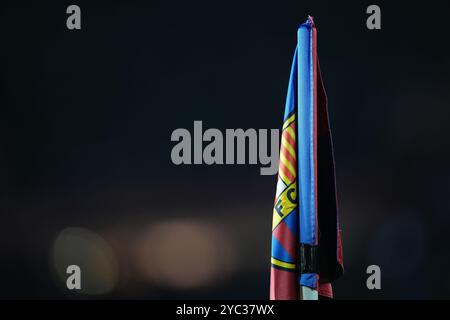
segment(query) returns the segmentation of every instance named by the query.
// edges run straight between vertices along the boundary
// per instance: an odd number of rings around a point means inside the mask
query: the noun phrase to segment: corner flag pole
[[[299,295],[299,300],[318,300],[318,291],[314,289],[304,286],[300,286]]]

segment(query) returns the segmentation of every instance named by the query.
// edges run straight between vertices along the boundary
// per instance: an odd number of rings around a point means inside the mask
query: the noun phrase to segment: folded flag
[[[294,299],[315,300],[319,295],[333,298],[331,283],[343,274],[343,261],[337,205],[334,159],[328,115],[327,99],[320,72],[317,54],[317,33],[312,17],[308,17],[307,21],[298,28],[297,43],[290,74],[282,133],[278,177],[273,215],[270,293],[270,299],[280,299],[289,300]]]

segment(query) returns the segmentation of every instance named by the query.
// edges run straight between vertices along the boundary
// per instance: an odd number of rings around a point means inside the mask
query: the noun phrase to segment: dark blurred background
[[[327,93],[336,154],[337,180],[344,249],[345,276],[334,284],[337,299],[450,298],[450,239],[450,153],[448,124],[450,95],[450,54],[448,36],[448,6],[434,1],[417,2],[261,1],[57,1],[1,2],[0,7],[0,217],[0,298],[128,298],[151,299],[182,298],[268,298],[271,225],[276,176],[260,176],[258,165],[174,166],[170,160],[172,130],[179,128],[193,129],[193,120],[202,120],[204,128],[281,128],[291,60],[296,43],[296,27],[313,14],[318,30],[318,50]],[[65,289],[66,265],[79,264],[82,270],[82,292]],[[82,30],[70,32],[66,27],[66,7],[72,3],[81,6]],[[366,268],[373,263],[382,267],[382,290],[369,291],[366,287]],[[382,30],[371,31],[366,28],[366,7],[372,3],[381,6]]]

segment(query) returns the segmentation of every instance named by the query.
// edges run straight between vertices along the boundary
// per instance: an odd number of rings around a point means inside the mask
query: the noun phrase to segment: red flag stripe
[[[293,137],[285,130],[282,135],[282,139],[285,139],[288,144],[292,146],[291,147],[295,149],[295,139],[293,139]]]
[[[288,150],[282,146],[281,151],[281,152],[285,157],[291,164],[295,169],[296,166],[296,159],[293,157],[292,156]]]
[[[298,297],[296,281],[296,273],[283,270],[275,268],[272,265],[271,269],[270,284],[270,300],[296,300]]]
[[[287,167],[286,169],[286,167],[281,161],[279,164],[279,168],[283,173],[286,177],[287,178],[289,179],[289,182],[292,182],[295,178],[291,173]]]
[[[296,251],[297,241],[295,236],[290,229],[283,220],[278,225],[273,231],[272,233],[273,235],[287,252],[295,262],[296,256]]]

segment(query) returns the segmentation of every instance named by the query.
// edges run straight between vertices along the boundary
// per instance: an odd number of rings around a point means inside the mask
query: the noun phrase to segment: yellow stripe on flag
[[[287,119],[284,123],[283,126],[283,130],[289,126],[295,119],[295,113]]]
[[[292,263],[288,263],[274,258],[272,256],[271,261],[271,263],[277,266],[288,269],[295,269],[296,267],[296,265]]]
[[[282,139],[282,147],[284,147],[291,155],[295,160],[296,157],[295,150],[293,148],[286,140],[287,139]]]
[[[296,140],[295,133],[293,129],[291,128],[293,127],[290,127],[286,128],[286,131],[291,137],[294,141]]]
[[[296,176],[296,171],[292,163],[287,159],[283,153],[281,153],[280,156],[280,160],[291,173],[295,178]]]

